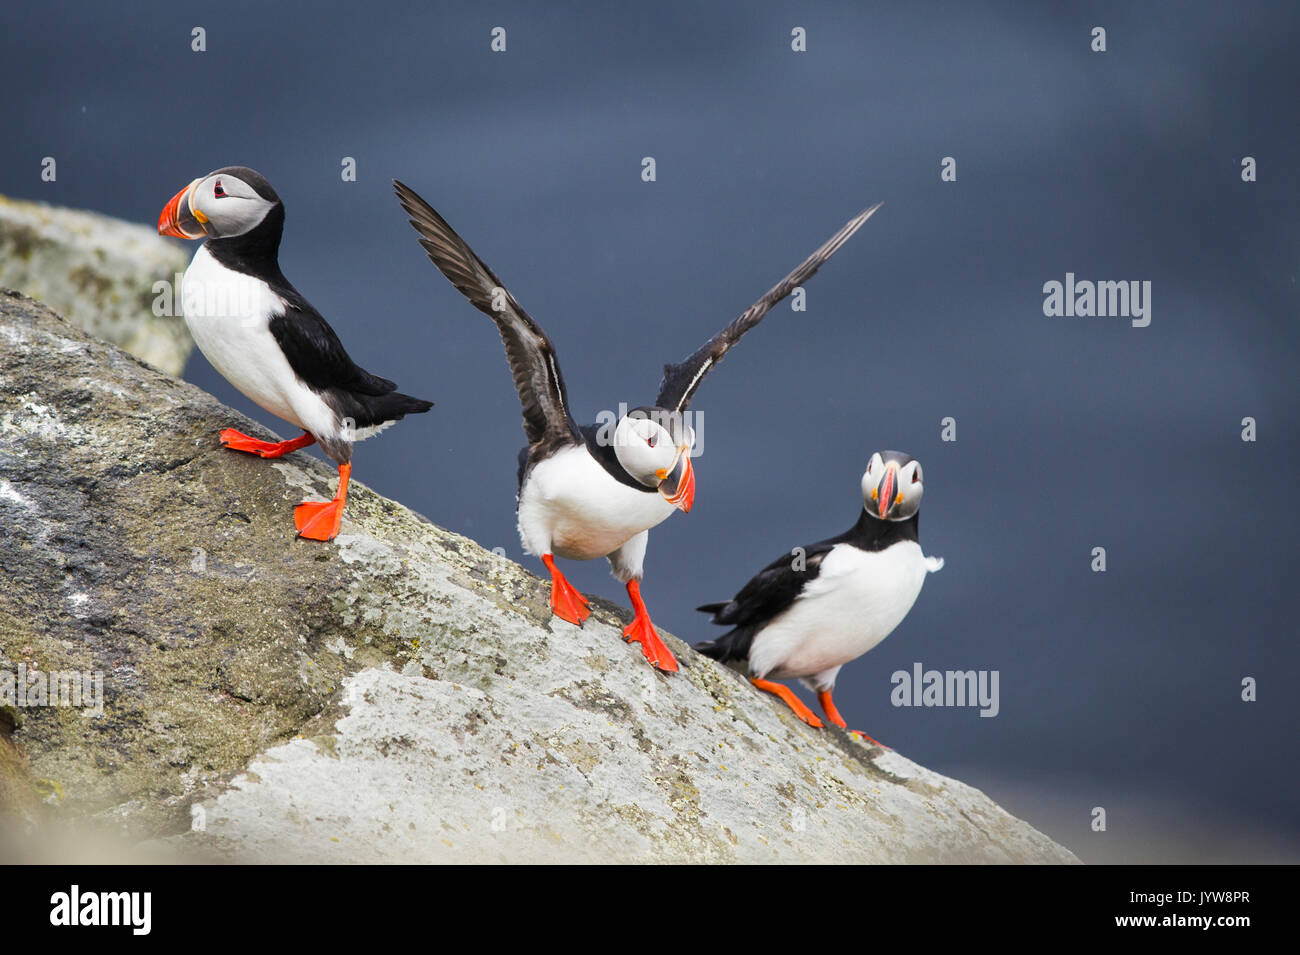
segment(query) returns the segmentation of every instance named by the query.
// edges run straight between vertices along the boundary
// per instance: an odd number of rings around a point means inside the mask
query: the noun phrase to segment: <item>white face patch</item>
[[[657,487],[663,478],[658,472],[671,470],[677,456],[677,449],[668,430],[657,422],[648,418],[629,415],[620,420],[614,432],[614,447],[616,456],[620,464],[633,478],[649,487]]]
[[[921,466],[918,461],[911,460],[899,466],[896,459],[887,462],[882,453],[876,452],[871,458],[863,475],[861,485],[865,509],[874,516],[879,517],[879,495],[883,480],[891,466],[896,468],[893,483],[893,496],[899,500],[891,504],[887,519],[897,521],[909,519],[918,512],[924,489]]]
[[[245,234],[261,223],[275,204],[263,198],[246,182],[228,173],[211,174],[200,180],[190,192],[189,201],[192,213],[202,222],[209,237],[220,238]]]
[[[903,499],[897,506],[890,517],[895,520],[903,520],[911,517],[918,512],[924,488],[920,463],[914,460],[902,466],[899,470],[898,476],[899,488],[898,493],[902,493]]]

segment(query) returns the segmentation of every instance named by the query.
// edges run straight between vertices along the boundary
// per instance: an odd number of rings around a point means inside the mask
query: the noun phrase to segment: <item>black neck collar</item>
[[[268,212],[262,221],[250,231],[236,236],[207,239],[207,249],[214,258],[227,268],[262,279],[273,285],[287,285],[278,265],[278,250],[283,232],[284,218],[283,206],[277,202]]]
[[[602,425],[589,425],[579,429],[584,439],[588,451],[597,462],[619,483],[643,492],[658,493],[657,488],[644,485],[629,474],[618,460],[613,443],[613,428],[605,428],[602,436]]]
[[[855,525],[845,536],[847,542],[860,549],[874,551],[882,550],[895,543],[909,540],[919,543],[919,512],[908,519],[900,521],[882,520],[872,516],[863,508]]]

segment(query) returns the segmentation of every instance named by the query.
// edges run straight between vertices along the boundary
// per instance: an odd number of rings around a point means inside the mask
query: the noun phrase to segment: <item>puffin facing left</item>
[[[349,357],[331,326],[284,277],[277,260],[284,221],[284,205],[266,179],[250,168],[230,165],[193,181],[168,201],[159,218],[158,233],[186,239],[205,239],[184,275],[183,315],[197,346],[214,368],[244,395],[269,412],[304,430],[304,435],[282,442],[264,442],[227,428],[219,436],[224,447],[273,459],[316,442],[338,466],[339,478],[337,493],[331,501],[305,501],[294,508],[298,536],[328,542],[339,532],[351,471],[351,447],[410,413],[428,412],[433,403],[398,393],[393,382],[365,371]]]

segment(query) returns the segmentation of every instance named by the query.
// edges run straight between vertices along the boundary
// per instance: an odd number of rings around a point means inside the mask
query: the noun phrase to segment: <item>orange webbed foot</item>
[[[294,518],[299,537],[322,541],[330,541],[338,534],[345,505],[351,469],[350,464],[341,464],[339,468],[339,487],[334,498],[329,501],[305,501],[295,506]]]
[[[643,654],[649,663],[657,669],[666,672],[675,672],[679,670],[678,661],[657,633],[649,616],[644,603],[640,595],[639,582],[635,579],[628,582],[626,586],[634,608],[635,615],[633,621],[623,630],[623,636],[626,641],[639,643]]]
[[[231,450],[236,450],[259,455],[264,458],[276,458],[314,443],[315,439],[312,435],[305,433],[298,438],[280,442],[268,442],[253,438],[233,429],[225,429],[219,434],[222,446]]]
[[[626,641],[639,643],[644,657],[653,667],[666,672],[675,672],[679,670],[679,665],[675,657],[657,633],[649,617],[639,615],[623,630],[623,636]]]
[[[777,696],[791,709],[798,718],[811,727],[819,729],[823,727],[822,721],[787,687],[779,683],[757,678],[751,678],[750,682],[759,689]]]
[[[567,580],[555,565],[553,555],[545,553],[541,558],[552,575],[552,584],[550,602],[553,613],[565,621],[580,627],[591,613],[587,599]]]
[[[294,513],[295,524],[298,531],[298,536],[312,540],[331,541],[339,532],[343,510],[343,504],[335,499],[330,501],[305,501],[295,506]]]

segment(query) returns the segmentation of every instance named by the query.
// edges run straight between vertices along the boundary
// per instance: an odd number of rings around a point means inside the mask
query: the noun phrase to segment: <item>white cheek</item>
[[[644,444],[638,449],[636,477],[652,483],[658,479],[658,472],[667,469],[672,465],[676,452],[675,448],[662,441],[653,447]]]
[[[222,235],[237,235],[246,233],[259,225],[271,208],[271,204],[258,200],[230,196],[216,201],[219,215],[213,218]]]
[[[617,458],[620,464],[627,473],[638,479],[647,473],[645,454],[645,446],[640,439],[630,436],[635,443],[627,442],[616,444],[615,450]]]
[[[677,449],[670,445],[662,444],[656,450],[654,458],[654,471],[665,470],[670,469],[673,465],[677,456]]]
[[[637,451],[636,460],[639,477],[649,478],[661,465],[659,460],[661,456],[656,448],[643,444]]]

